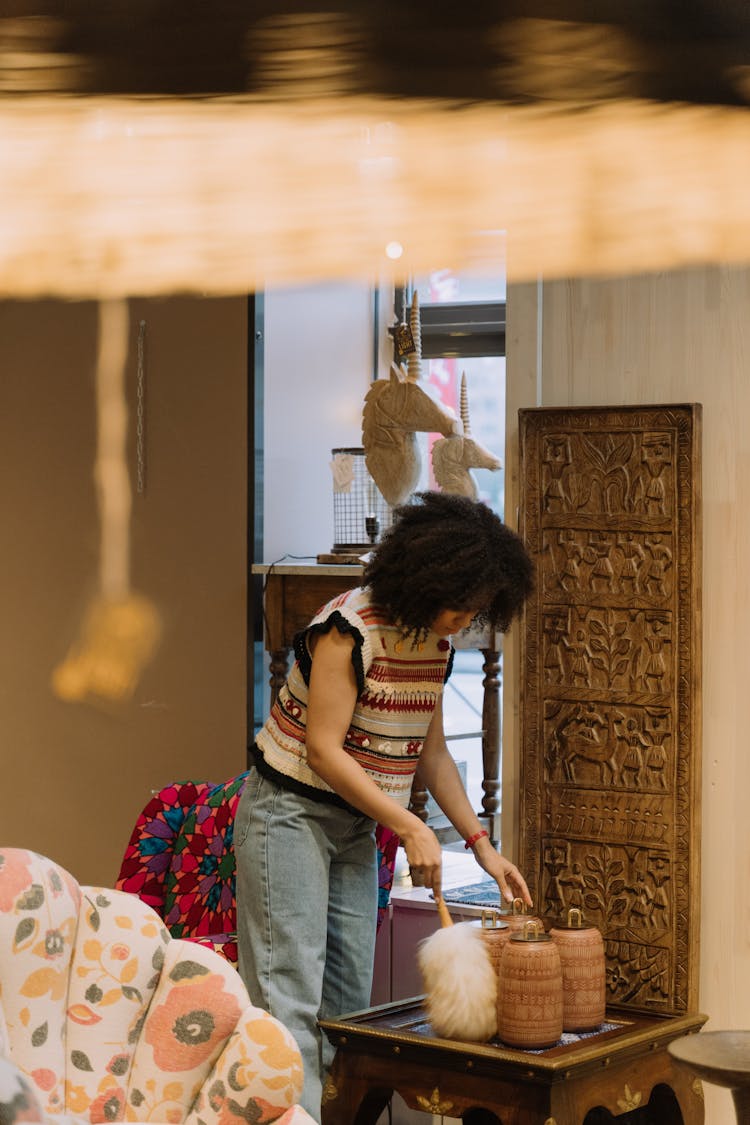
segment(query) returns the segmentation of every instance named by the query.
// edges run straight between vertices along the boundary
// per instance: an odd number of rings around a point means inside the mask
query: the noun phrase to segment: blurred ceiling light
[[[409,271],[431,268],[437,260],[477,272],[497,269],[477,231],[506,228],[510,279],[648,270],[703,263],[750,261],[750,113],[750,7],[739,0],[693,0],[689,15],[667,0],[627,5],[603,1],[596,20],[584,18],[582,4],[528,0],[499,7],[485,0],[469,6],[356,0],[325,5],[220,0],[186,8],[161,0],[115,0],[97,7],[27,0],[24,15],[0,20],[0,296],[112,297],[186,292],[224,294],[321,279],[374,275],[393,231],[408,232]]]

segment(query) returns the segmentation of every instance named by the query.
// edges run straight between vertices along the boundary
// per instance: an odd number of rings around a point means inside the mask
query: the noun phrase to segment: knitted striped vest
[[[411,786],[424,739],[452,664],[453,651],[449,641],[430,632],[424,642],[414,645],[411,638],[405,640],[371,600],[370,590],[359,588],[337,596],[319,611],[309,626],[295,638],[296,659],[265,724],[255,740],[266,762],[280,773],[317,790],[332,792],[329,786],[307,766],[305,744],[308,689],[311,663],[310,636],[336,628],[353,636],[355,643],[352,657],[357,679],[358,695],[352,720],[343,746],[383,790],[405,808],[409,802]]]

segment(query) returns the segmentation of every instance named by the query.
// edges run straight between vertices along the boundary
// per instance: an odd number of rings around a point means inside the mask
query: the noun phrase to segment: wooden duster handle
[[[441,897],[435,900],[440,919],[441,925],[444,928],[454,925],[454,923],[444,899]]]

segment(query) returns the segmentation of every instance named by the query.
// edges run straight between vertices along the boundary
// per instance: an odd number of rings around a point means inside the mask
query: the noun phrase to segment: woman
[[[454,657],[450,637],[473,622],[506,631],[533,588],[533,565],[521,540],[485,505],[458,495],[426,491],[394,512],[394,521],[364,568],[364,586],[331,600],[295,640],[295,662],[255,746],[255,763],[239,806],[235,830],[240,970],[253,1001],[284,1022],[300,1044],[305,1070],[304,1107],[318,1120],[322,1085],[332,1052],[316,1021],[364,1008],[369,1004],[376,925],[377,881],[374,829],[378,822],[398,834],[409,863],[438,898],[441,892],[441,847],[433,831],[407,808],[416,765],[434,799],[509,901],[518,895],[531,905],[527,885],[517,868],[494,849],[470,805],[443,734],[442,693]]]

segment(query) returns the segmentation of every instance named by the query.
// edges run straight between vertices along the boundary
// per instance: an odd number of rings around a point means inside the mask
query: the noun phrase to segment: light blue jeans
[[[237,906],[239,970],[253,1002],[279,1019],[295,1037],[302,1055],[305,1077],[302,1105],[319,1122],[322,1086],[334,1051],[317,1024],[318,1018],[332,1018],[368,1007],[371,992],[377,909],[377,870],[374,820],[314,801],[276,785],[252,769],[238,807],[234,835],[237,870]]]

